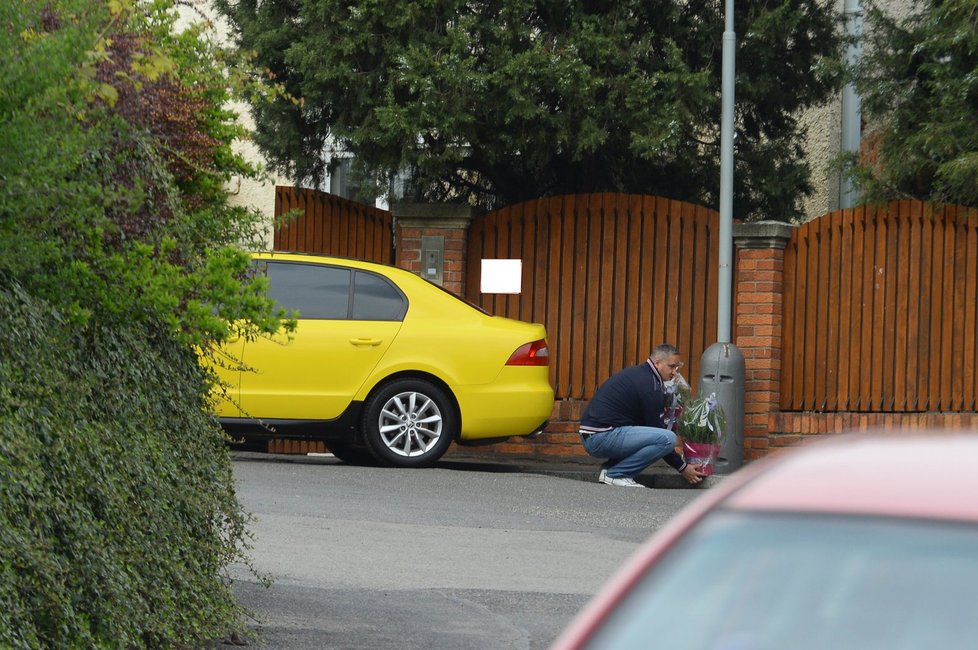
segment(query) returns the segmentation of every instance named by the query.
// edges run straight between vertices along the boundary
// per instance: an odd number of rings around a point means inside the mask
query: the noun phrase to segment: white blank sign
[[[522,263],[521,259],[483,259],[481,263],[481,293],[507,294],[521,294]]]

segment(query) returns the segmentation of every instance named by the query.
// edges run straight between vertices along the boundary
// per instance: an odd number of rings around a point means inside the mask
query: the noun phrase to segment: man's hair
[[[655,360],[662,360],[672,356],[680,354],[678,348],[670,344],[662,343],[655,348],[650,356],[650,359]]]

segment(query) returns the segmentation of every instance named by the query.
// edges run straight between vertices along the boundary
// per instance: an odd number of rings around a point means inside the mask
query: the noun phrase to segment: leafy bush
[[[232,174],[258,174],[230,150],[239,132],[225,107],[230,79],[219,64],[221,52],[192,29],[177,34],[170,0],[23,0],[0,3],[0,280],[0,549],[0,648],[195,648],[237,623],[239,611],[222,570],[239,555],[245,540],[244,516],[235,498],[225,439],[206,409],[210,383],[194,352],[228,336],[233,322],[252,332],[274,332],[283,325],[260,280],[249,277],[249,261],[239,244],[256,241],[258,214],[228,205],[223,183]]]
[[[188,350],[145,328],[70,327],[57,311],[16,288],[0,290],[0,419],[5,434],[0,438],[0,582],[0,647],[191,647],[227,632],[236,615],[234,598],[220,570],[237,555],[245,523],[234,494],[230,465],[222,433],[206,414],[202,404],[204,379],[194,356]]]

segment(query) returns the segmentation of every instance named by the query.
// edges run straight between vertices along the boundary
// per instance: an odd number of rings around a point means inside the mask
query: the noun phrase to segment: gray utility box
[[[736,346],[731,343],[714,343],[701,356],[699,387],[699,396],[708,396],[713,393],[724,412],[727,422],[727,430],[723,433],[719,457],[716,467],[717,474],[731,473],[743,465],[744,445],[745,362],[742,354]]]

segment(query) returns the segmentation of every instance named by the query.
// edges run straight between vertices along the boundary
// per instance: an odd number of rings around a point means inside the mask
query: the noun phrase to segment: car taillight
[[[505,365],[512,366],[549,366],[549,350],[545,338],[537,341],[525,344],[518,348],[511,356]]]

